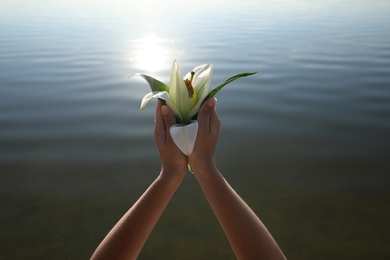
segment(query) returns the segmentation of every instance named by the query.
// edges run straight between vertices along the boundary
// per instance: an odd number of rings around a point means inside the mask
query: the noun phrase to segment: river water
[[[106,233],[158,175],[160,161],[153,138],[154,102],[143,111],[139,110],[140,100],[150,89],[145,81],[127,76],[136,72],[148,73],[169,85],[171,64],[175,58],[184,73],[203,63],[214,64],[212,88],[234,74],[246,71],[261,70],[257,75],[231,83],[218,94],[218,111],[222,124],[216,158],[220,169],[230,183],[263,220],[290,259],[364,259],[369,258],[384,259],[390,256],[390,234],[385,231],[390,215],[389,203],[390,165],[390,2],[383,0],[308,1],[254,0],[197,2],[189,1],[9,1],[0,2],[0,159],[1,233],[0,258],[5,259],[87,259]],[[235,259],[226,239],[193,177],[189,174],[159,222],[139,259]]]

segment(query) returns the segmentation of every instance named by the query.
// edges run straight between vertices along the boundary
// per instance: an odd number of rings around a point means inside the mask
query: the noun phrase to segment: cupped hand
[[[176,119],[172,112],[167,106],[162,103],[164,101],[158,100],[156,111],[156,120],[155,124],[154,133],[159,152],[162,165],[161,174],[171,177],[177,178],[181,180],[184,176],[187,171],[188,163],[187,157],[181,152],[174,142],[170,134],[169,130],[172,125],[176,124]]]
[[[192,170],[196,174],[199,172],[203,172],[208,169],[212,168],[216,168],[214,155],[219,133],[220,125],[220,120],[218,116],[215,108],[217,100],[215,98],[211,98],[204,103],[201,107],[198,114],[198,118],[197,118],[199,127],[195,144],[193,151],[188,160]]]

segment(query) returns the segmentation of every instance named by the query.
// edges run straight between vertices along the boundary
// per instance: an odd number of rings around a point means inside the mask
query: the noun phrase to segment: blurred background
[[[88,259],[104,236],[158,175],[160,163],[153,135],[155,102],[141,112],[138,106],[150,87],[141,79],[127,77],[134,72],[148,73],[168,84],[172,62],[176,59],[184,74],[199,64],[209,63],[214,65],[212,89],[233,74],[261,69],[257,75],[235,81],[218,94],[218,110],[222,123],[216,157],[219,168],[229,182],[265,223],[289,259],[389,259],[390,179],[390,2],[386,0],[313,0],[242,0],[206,1],[62,0],[54,1],[0,0],[0,259]],[[188,174],[151,235],[139,259],[235,259],[228,242],[192,175]]]

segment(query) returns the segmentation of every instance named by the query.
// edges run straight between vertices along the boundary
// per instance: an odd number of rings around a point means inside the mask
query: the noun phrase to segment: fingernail
[[[208,103],[207,103],[210,108],[211,108],[215,107],[217,100],[216,98],[213,98],[209,100]]]
[[[162,115],[167,116],[169,114],[169,110],[167,106],[165,105],[164,104],[161,108]]]

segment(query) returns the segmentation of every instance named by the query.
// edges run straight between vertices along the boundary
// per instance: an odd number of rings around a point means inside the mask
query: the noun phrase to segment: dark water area
[[[259,74],[232,83],[219,93],[217,107],[222,123],[216,157],[219,168],[229,182],[265,223],[289,259],[386,259],[390,257],[389,207],[390,195],[390,1],[215,1],[211,2],[167,1],[7,1],[0,1],[0,188],[1,208],[0,259],[87,259],[107,232],[158,175],[160,162],[153,136],[154,104],[141,111],[139,107],[141,99],[150,90],[145,82],[128,76],[136,72],[148,73],[168,84],[172,62],[175,58],[184,73],[203,63],[214,64],[212,88],[236,73],[261,69]],[[150,237],[139,259],[235,259],[230,246],[192,175],[188,174]]]

